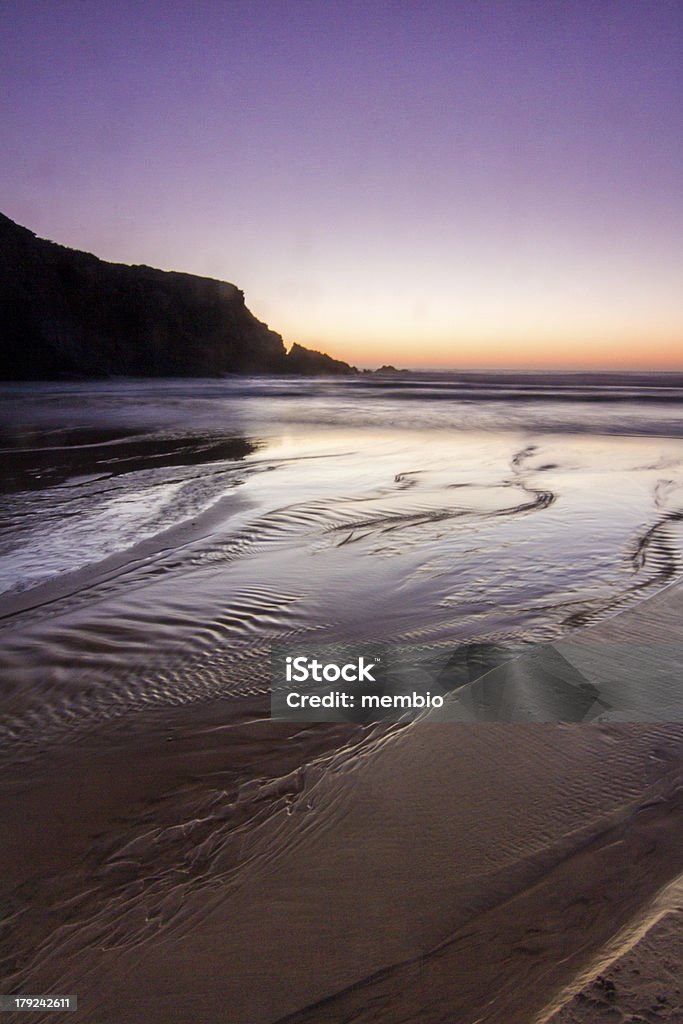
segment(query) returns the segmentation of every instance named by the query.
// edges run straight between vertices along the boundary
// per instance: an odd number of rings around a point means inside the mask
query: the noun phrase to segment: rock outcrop
[[[347,364],[296,345],[288,355],[281,337],[253,316],[245,304],[244,295],[235,285],[194,275],[104,262],[93,255],[41,239],[0,213],[0,380],[48,380],[68,378],[123,376],[215,376],[225,374],[300,374],[357,373]]]
[[[358,371],[345,362],[335,359],[324,353],[306,348],[294,343],[287,356],[288,372],[300,375],[336,375],[352,373]]]

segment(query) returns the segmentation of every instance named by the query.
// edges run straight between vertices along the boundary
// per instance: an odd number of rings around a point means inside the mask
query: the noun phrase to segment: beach
[[[598,975],[551,1019],[552,1024],[584,1024],[589,1021],[678,1021],[683,1013],[683,1001],[681,997],[681,965],[683,961],[683,924],[680,911],[667,914],[647,931],[644,937]]]
[[[5,389],[1,410],[7,487],[5,546],[0,554],[3,706],[0,805],[5,826],[2,870],[4,991],[78,994],[75,1022],[385,1022],[525,1024],[677,1019],[683,829],[682,561],[683,433],[675,381],[577,383],[546,379],[493,385],[487,381],[418,380],[414,387],[243,382],[59,385]],[[420,645],[438,656],[490,644],[506,652],[504,660],[448,694],[451,721],[427,715],[409,723],[283,723],[270,719],[270,645],[312,641]],[[579,719],[543,688],[557,678],[589,695]],[[486,721],[474,713],[481,688],[506,696]],[[658,955],[668,958],[667,977],[656,983]]]

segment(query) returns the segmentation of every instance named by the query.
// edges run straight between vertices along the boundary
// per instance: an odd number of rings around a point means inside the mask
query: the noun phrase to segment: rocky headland
[[[246,306],[243,292],[233,284],[189,274],[106,262],[94,256],[40,238],[0,213],[0,380],[45,380],[123,376],[162,377],[202,377],[229,374],[266,374],[339,375],[359,372],[345,362],[295,344],[288,353],[282,337],[256,318]]]

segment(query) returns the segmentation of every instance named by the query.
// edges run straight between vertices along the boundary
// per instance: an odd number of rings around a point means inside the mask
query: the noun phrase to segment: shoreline
[[[429,615],[440,615],[439,596],[451,597],[450,576],[403,591],[403,607],[383,597],[423,565],[424,551],[392,536],[395,523],[420,526],[419,541],[452,567],[460,550],[427,528],[455,517],[470,479],[466,465],[454,476],[449,451],[440,452],[431,471],[391,446],[381,474],[370,468],[359,491],[348,486],[355,464],[321,491],[291,444],[231,465],[231,484],[252,479],[194,515],[118,554],[3,601],[6,670],[7,750],[0,767],[0,807],[6,833],[0,887],[8,911],[0,942],[4,983],[14,991],[73,992],[81,1002],[73,1024],[166,1024],[170,1021],[233,1024],[339,1024],[347,1020],[539,1024],[665,909],[661,895],[683,872],[683,699],[675,686],[683,668],[683,583],[656,570],[676,563],[668,549],[655,558],[655,592],[532,648],[450,693],[451,721],[430,714],[408,725],[305,724],[270,720],[268,654],[275,637],[314,636],[327,628],[360,638],[366,629],[418,628],[419,616],[405,594],[430,599]],[[524,475],[544,474],[543,487],[571,499],[561,474],[573,461],[508,437],[490,472],[495,486],[537,486]],[[441,644],[467,644],[462,617],[433,619],[423,610],[424,622]],[[483,722],[471,714],[477,690],[503,697],[508,714]],[[559,714],[551,700],[568,692],[592,709],[585,723]],[[332,543],[359,527],[375,530],[380,547]],[[579,512],[552,522],[548,538],[563,539],[570,524],[582,536]],[[490,602],[494,580],[482,558],[482,602]],[[379,562],[388,536],[404,562]],[[593,510],[592,490],[584,480],[576,508]],[[488,510],[475,488],[471,515]],[[283,481],[260,473],[286,463]],[[327,598],[334,579],[352,588]],[[518,536],[534,546],[532,520]],[[658,466],[647,462],[647,494]],[[622,472],[640,465],[629,452]],[[587,470],[604,473],[605,455]],[[358,589],[369,563],[367,592]]]

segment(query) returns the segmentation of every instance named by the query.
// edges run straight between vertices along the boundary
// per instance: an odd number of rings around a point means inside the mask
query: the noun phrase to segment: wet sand
[[[244,439],[194,435],[189,445],[187,439],[137,438],[134,431],[108,430],[82,430],[54,431],[36,438],[18,431],[12,434],[0,431],[0,491],[8,493],[29,489],[42,489],[84,476],[104,480],[123,474],[143,471],[156,467],[197,466],[214,461],[241,458],[253,449]]]
[[[4,779],[0,807],[14,851],[2,882],[16,915],[2,945],[11,990],[76,992],[81,1006],[74,1019],[105,1021],[341,1022],[346,1020],[531,1022],[545,1017],[570,995],[573,983],[662,913],[661,894],[683,871],[683,727],[675,725],[462,725],[421,721],[393,731],[317,726],[296,729],[269,722],[257,700],[250,711],[219,701],[190,709],[158,710],[90,735],[25,767],[20,779]],[[625,637],[655,643],[681,619],[683,588],[676,587],[576,637],[577,649]],[[40,842],[48,821],[50,842]]]
[[[0,791],[2,823],[0,970],[4,992],[77,993],[80,1009],[67,1019],[90,1024],[340,1024],[351,1021],[391,1024],[540,1024],[565,1005],[566,1023],[619,1018],[589,993],[614,961],[678,903],[683,864],[683,590],[679,578],[681,443],[673,439],[583,438],[500,430],[496,433],[283,427],[277,436],[214,432],[198,418],[198,433],[145,442],[135,431],[87,438],[112,468],[103,487],[86,452],[37,458],[49,478],[44,490],[24,475],[6,554],[8,589],[0,601],[3,710]],[[516,641],[519,651],[450,695],[454,721],[423,719],[408,725],[296,724],[269,720],[269,645],[310,638],[427,642],[454,651]],[[545,707],[545,681],[567,665],[583,687],[590,723],[556,724],[557,706]],[[481,689],[502,696],[511,723],[471,721]],[[671,937],[671,975],[683,964]],[[334,418],[349,414],[344,402],[330,406]],[[321,413],[315,397],[305,416]]]
[[[582,990],[551,1018],[549,1024],[601,1024],[606,1021],[621,1024],[676,1024],[683,1019],[683,907],[676,911],[666,914],[630,949],[590,980]]]

